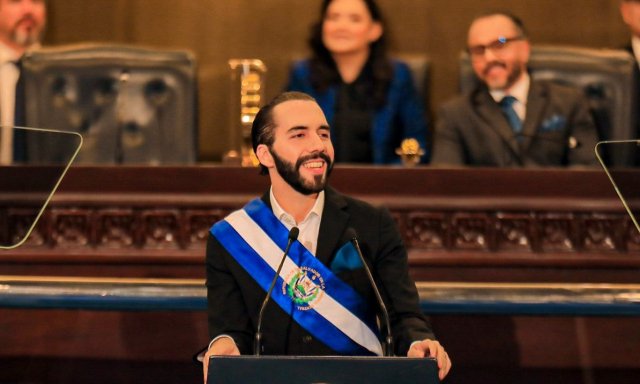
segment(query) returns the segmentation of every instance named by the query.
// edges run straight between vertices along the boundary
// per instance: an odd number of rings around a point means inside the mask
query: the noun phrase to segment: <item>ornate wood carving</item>
[[[68,209],[54,209],[51,213],[51,226],[49,236],[54,247],[63,248],[74,248],[90,246],[95,244],[93,237],[93,228],[96,226],[91,213],[91,210],[79,208],[72,208]]]
[[[99,210],[95,216],[96,218],[96,246],[100,247],[118,249],[129,249],[139,245],[139,241],[136,239],[140,229],[140,224],[139,220],[134,213],[134,209],[129,208],[123,209],[107,209]]]
[[[482,213],[441,210],[418,207],[410,210],[402,209],[390,209],[408,247],[427,250],[494,252],[631,252],[640,251],[640,235],[625,214],[578,213],[563,213],[544,211],[526,213],[501,211]],[[174,210],[152,205],[115,208],[101,208],[98,203],[93,207],[51,207],[44,215],[25,245],[31,248],[43,247],[66,248],[90,247],[96,249],[203,249],[211,224],[221,219],[232,210],[221,207],[209,209],[193,209],[189,207],[180,207],[178,202]],[[2,214],[7,217],[11,238],[18,238],[24,234],[37,211],[29,208],[5,209]]]
[[[27,233],[31,227],[39,210],[27,207],[21,208],[13,208],[7,207],[4,214],[7,218],[6,238],[8,239],[10,244],[18,243]],[[49,228],[47,217],[42,217],[37,227],[33,229],[28,239],[23,244],[24,247],[45,247],[47,244],[48,226]]]
[[[467,259],[476,262],[484,259],[502,263],[547,262],[572,260],[576,266],[583,260],[593,260],[600,264],[612,260],[622,265],[640,265],[640,236],[606,180],[597,172],[576,173],[512,171],[488,172],[477,170],[451,171],[425,169],[337,168],[331,182],[339,191],[388,207],[412,256],[429,263],[460,263]],[[76,256],[83,254],[99,257],[125,254],[150,260],[154,257],[174,258],[178,262],[181,257],[202,258],[209,230],[212,224],[263,191],[265,180],[252,169],[216,168],[106,168],[87,170],[82,168],[70,173],[33,234],[19,252],[63,259],[68,252]],[[19,237],[37,210],[26,203],[17,205],[6,202],[0,189],[0,229],[4,236]],[[397,188],[405,180],[422,180],[426,183],[405,184],[405,189]],[[528,182],[545,188],[534,191],[522,185]],[[482,182],[482,173],[494,186]],[[0,259],[11,252],[0,253]],[[207,179],[212,185],[202,185]]]
[[[496,251],[507,251],[512,252],[531,251],[535,250],[534,244],[538,242],[535,229],[535,217],[531,214],[522,213],[498,212],[495,218],[496,242]]]
[[[450,249],[450,242],[448,241],[449,215],[443,212],[414,212],[407,213],[407,221],[405,227],[404,235],[407,243],[410,247],[428,249]]]

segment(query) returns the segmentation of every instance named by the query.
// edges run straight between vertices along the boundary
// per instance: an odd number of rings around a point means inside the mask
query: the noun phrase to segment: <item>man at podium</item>
[[[304,93],[288,92],[277,96],[257,114],[252,127],[253,150],[260,163],[262,173],[270,175],[271,187],[261,198],[251,201],[242,209],[232,213],[211,228],[206,255],[209,329],[212,339],[204,359],[205,381],[209,356],[249,354],[282,355],[382,355],[389,344],[394,355],[437,359],[440,379],[446,375],[452,365],[447,354],[435,338],[428,321],[421,312],[416,288],[408,273],[407,253],[394,222],[387,211],[341,194],[327,185],[334,158],[328,123],[322,111],[314,99]],[[271,294],[267,305],[265,299],[270,290]]]

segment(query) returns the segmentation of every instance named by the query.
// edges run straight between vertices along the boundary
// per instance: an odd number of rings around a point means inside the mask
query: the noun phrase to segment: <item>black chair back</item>
[[[195,163],[197,154],[196,99],[196,79],[195,60],[189,52],[158,50],[122,45],[75,45],[41,49],[27,53],[23,61],[27,101],[27,126],[64,130],[82,133],[84,140],[83,147],[75,161],[79,163],[120,164],[184,164]],[[39,143],[28,143],[28,158],[40,162],[57,156],[50,151],[43,151]]]

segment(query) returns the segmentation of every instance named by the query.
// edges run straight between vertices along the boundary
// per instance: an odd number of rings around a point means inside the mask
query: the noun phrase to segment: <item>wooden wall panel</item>
[[[321,0],[191,0],[178,2],[173,0],[49,0],[50,19],[47,40],[47,44],[64,44],[85,41],[119,42],[191,50],[197,57],[199,68],[200,151],[202,160],[218,160],[227,143],[227,129],[230,120],[229,91],[227,60],[233,57],[261,58],[269,68],[267,91],[269,98],[279,92],[285,84],[288,67],[292,58],[306,56],[306,41],[310,25],[317,15]],[[628,35],[618,13],[618,0],[533,0],[463,0],[453,1],[431,0],[379,0],[387,19],[392,51],[406,53],[427,53],[433,61],[431,107],[434,111],[441,102],[457,93],[457,58],[465,43],[468,24],[474,15],[489,9],[509,9],[521,16],[528,27],[534,43],[578,45],[596,47],[619,47],[625,43]]]

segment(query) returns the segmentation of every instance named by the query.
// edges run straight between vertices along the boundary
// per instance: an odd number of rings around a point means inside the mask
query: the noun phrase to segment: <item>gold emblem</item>
[[[420,146],[419,142],[414,138],[410,138],[402,140],[400,147],[396,149],[396,154],[401,156],[402,161],[404,166],[413,166],[419,163],[421,157],[425,152]]]

